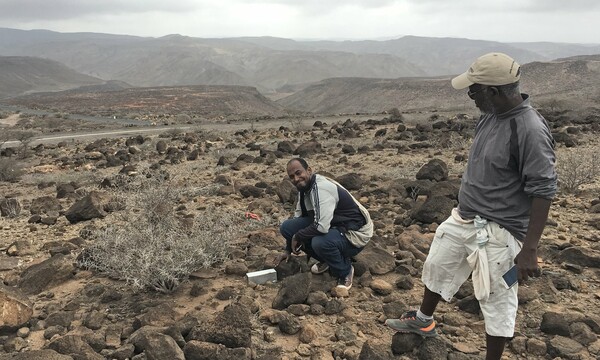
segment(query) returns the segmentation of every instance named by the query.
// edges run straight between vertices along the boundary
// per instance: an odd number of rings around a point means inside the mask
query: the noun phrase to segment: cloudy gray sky
[[[536,41],[600,43],[600,0],[594,0],[409,0],[141,0],[0,0],[0,27],[23,29],[47,29],[62,32],[96,32],[158,37],[170,34],[178,34],[197,37],[272,36],[299,39],[385,39],[408,35],[439,37],[456,37],[509,42],[518,41]]]

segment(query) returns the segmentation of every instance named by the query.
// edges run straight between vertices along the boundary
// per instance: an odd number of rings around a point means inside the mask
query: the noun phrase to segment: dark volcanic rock
[[[373,244],[368,244],[355,258],[358,264],[362,264],[369,269],[370,273],[374,275],[382,275],[393,271],[396,266],[394,256],[385,250],[377,247]]]
[[[95,352],[91,346],[79,335],[66,335],[55,340],[48,345],[49,348],[58,352],[66,355],[70,355],[77,359],[94,360],[104,360],[103,356]]]
[[[42,350],[26,351],[25,352],[7,355],[11,357],[4,358],[5,355],[0,355],[0,359],[5,360],[73,360],[74,358],[68,355],[61,354],[51,349],[46,349]]]
[[[213,321],[201,323],[193,328],[187,337],[187,341],[194,340],[222,344],[229,348],[247,348],[251,346],[251,339],[252,327],[250,319],[251,312],[243,305],[234,303],[227,306]]]
[[[588,267],[600,268],[600,252],[590,249],[584,249],[580,247],[570,247],[561,251],[559,255],[559,260],[568,263]]]
[[[152,331],[146,331],[146,328],[143,328],[132,334],[129,340],[135,347],[137,353],[145,352],[147,360],[161,360],[163,359],[186,360],[183,352],[172,337],[164,334]]]
[[[427,360],[431,360],[446,359],[448,355],[448,348],[446,342],[440,337],[436,337],[434,338],[426,338],[423,342],[419,347],[418,352],[418,359]]]
[[[50,196],[43,196],[33,200],[30,206],[30,211],[32,215],[48,214],[52,212],[57,212],[63,209],[58,199]]]
[[[393,335],[392,340],[392,352],[396,355],[400,355],[412,352],[416,348],[420,346],[423,341],[423,337],[419,335],[411,333],[402,333],[398,332]]]
[[[81,221],[90,220],[96,218],[103,218],[108,214],[104,209],[110,199],[109,195],[93,191],[88,195],[74,203],[65,213],[65,217],[69,220],[70,223],[75,223]]]
[[[381,344],[375,344],[370,341],[366,341],[363,345],[358,359],[361,360],[391,360],[395,358],[394,356],[387,347]]]
[[[313,141],[309,141],[300,145],[294,152],[294,154],[298,155],[301,157],[305,157],[311,155],[317,154],[322,152],[322,146],[319,142]]]
[[[426,202],[412,212],[410,217],[415,220],[426,224],[433,223],[441,224],[445,220],[447,219],[450,214],[452,209],[455,205],[455,201],[444,196],[434,196],[427,199]]]
[[[231,349],[224,346],[224,345],[192,340],[187,343],[183,349],[186,360],[251,360],[252,351],[248,348],[239,348]]]
[[[256,198],[260,198],[263,194],[264,190],[255,186],[251,185],[244,185],[239,188],[239,190],[240,194],[245,198],[252,197]]]
[[[298,273],[298,274],[285,278],[278,293],[273,301],[272,306],[275,309],[282,310],[293,304],[303,304],[307,299],[309,294],[311,281],[311,273]]]
[[[419,170],[416,175],[416,180],[427,180],[440,181],[447,180],[448,176],[448,168],[445,162],[439,159],[432,159],[426,164],[422,166]]]
[[[569,323],[567,318],[563,314],[554,312],[547,312],[542,316],[542,321],[540,326],[540,330],[547,334],[567,336],[567,338],[570,334]]]
[[[277,150],[287,154],[293,154],[296,149],[292,142],[288,141],[281,141],[283,142],[279,142],[277,146]]]
[[[64,255],[58,254],[38,264],[33,265],[26,269],[21,275],[19,286],[22,291],[27,294],[37,294],[49,287],[58,285],[72,278],[74,269],[73,261]]]
[[[276,187],[275,191],[279,199],[283,203],[289,203],[293,204],[296,200],[298,192],[297,188],[294,186],[290,180],[286,178],[281,181]]]
[[[349,173],[341,176],[336,179],[340,184],[348,190],[360,190],[363,186],[364,182],[359,174],[355,173]]]

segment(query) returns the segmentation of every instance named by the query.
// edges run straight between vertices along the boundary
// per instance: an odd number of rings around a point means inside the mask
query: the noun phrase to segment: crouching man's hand
[[[297,255],[299,255],[301,250],[302,250],[303,245],[302,241],[298,240],[295,234],[292,238],[291,243],[292,250],[292,254]]]
[[[284,252],[278,255],[274,262],[274,267],[276,267],[280,265],[282,261],[286,260],[286,264],[288,262],[290,255],[291,254],[287,251],[284,251]]]

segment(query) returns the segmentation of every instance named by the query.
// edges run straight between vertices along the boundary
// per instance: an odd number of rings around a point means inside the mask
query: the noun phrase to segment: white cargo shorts
[[[467,257],[478,248],[476,240],[476,230],[473,223],[467,223],[451,216],[437,228],[428,256],[423,267],[422,280],[424,284],[430,291],[440,294],[444,300],[449,302],[470,275],[472,270],[467,261]],[[489,222],[486,226],[489,236],[489,240],[486,246],[490,278],[490,294],[488,299],[480,301],[480,305],[485,321],[485,327],[488,335],[502,337],[513,337],[518,304],[518,284],[509,289],[504,286],[501,276],[513,266],[516,255],[520,252],[521,244],[504,228],[493,222]]]

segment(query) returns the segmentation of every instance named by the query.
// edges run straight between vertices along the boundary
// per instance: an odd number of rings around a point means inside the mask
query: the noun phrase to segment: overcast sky
[[[47,29],[62,32],[96,32],[158,37],[170,34],[203,37],[270,36],[298,39],[388,39],[406,35],[438,37],[455,37],[508,42],[523,41],[542,41],[584,43],[600,43],[600,0],[349,0],[0,0],[0,27],[23,29]]]

